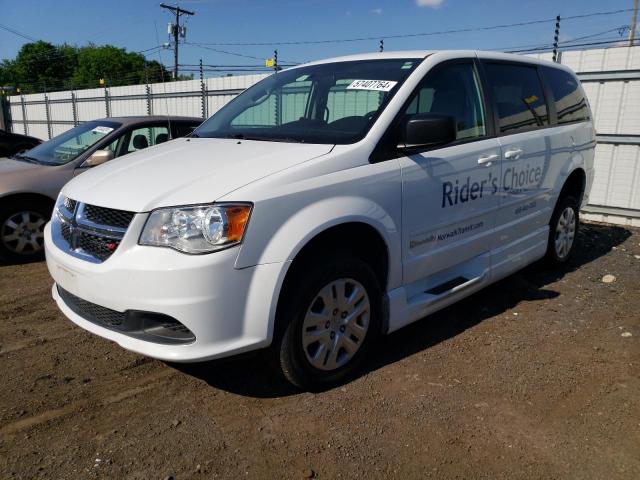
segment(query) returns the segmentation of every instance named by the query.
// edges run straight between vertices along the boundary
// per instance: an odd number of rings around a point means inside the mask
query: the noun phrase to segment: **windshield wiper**
[[[225,134],[223,138],[233,139],[246,140],[256,140],[256,138],[244,136],[246,135],[239,133],[236,134]]]
[[[305,143],[304,139],[295,138],[291,137],[284,137],[280,138],[274,138],[267,140],[270,141],[279,142],[300,143]]]
[[[41,162],[36,158],[25,155],[19,154],[17,154],[10,158],[25,161],[31,163],[40,164]]]
[[[228,138],[242,140],[264,141],[269,142],[280,142],[301,143],[305,143],[304,139],[300,139],[291,137],[268,137],[248,136],[244,134],[240,133],[234,134],[228,134],[223,137]]]

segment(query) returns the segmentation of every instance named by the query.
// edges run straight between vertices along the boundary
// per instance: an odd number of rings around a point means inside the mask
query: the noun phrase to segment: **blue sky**
[[[354,0],[184,0],[179,5],[197,13],[187,21],[187,42],[195,43],[270,42],[335,39],[429,32],[512,23],[593,12],[632,8],[633,0],[450,0],[382,0],[376,1]],[[171,18],[169,13],[160,9],[158,0],[81,0],[0,0],[0,23],[27,35],[54,43],[86,44],[91,41],[97,44],[109,43],[134,52],[147,49],[167,41],[167,24]],[[547,23],[507,29],[385,40],[385,50],[459,48],[503,49],[548,43],[552,41],[554,24]],[[378,51],[378,40],[353,42],[307,45],[278,45],[279,59],[299,62],[357,52]],[[561,39],[566,40],[602,32],[631,23],[631,12],[563,22]],[[201,57],[205,64],[262,64],[260,60],[220,53],[196,45],[182,45],[180,62],[195,64]],[[0,58],[12,58],[27,40],[0,29]],[[262,59],[272,56],[274,46],[211,46],[218,49]],[[172,51],[165,50],[148,56],[171,66],[173,60]],[[613,32],[596,38],[612,39],[618,35]]]

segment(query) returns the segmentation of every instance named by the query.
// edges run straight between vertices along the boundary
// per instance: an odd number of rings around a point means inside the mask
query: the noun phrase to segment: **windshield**
[[[122,125],[116,122],[104,121],[90,121],[77,126],[50,140],[41,144],[22,154],[18,154],[14,158],[50,165],[60,165],[65,164],[75,159],[84,152],[113,131]]]
[[[422,59],[382,59],[376,60],[339,62],[300,67],[276,73],[256,84],[234,99],[195,130],[192,136],[199,137],[232,138],[257,140],[330,144],[344,144],[357,142],[364,137],[378,116],[408,76]]]

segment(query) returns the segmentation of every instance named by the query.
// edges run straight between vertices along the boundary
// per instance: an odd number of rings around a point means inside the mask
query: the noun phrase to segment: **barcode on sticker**
[[[380,91],[387,92],[391,90],[397,83],[396,81],[374,80],[354,80],[351,84],[347,86],[347,89],[366,90]]]

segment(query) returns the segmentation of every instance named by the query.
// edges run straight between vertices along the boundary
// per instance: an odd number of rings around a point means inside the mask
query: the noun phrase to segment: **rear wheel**
[[[280,367],[285,377],[292,383],[303,389],[316,390],[328,388],[344,380],[358,368],[380,331],[381,313],[381,294],[376,276],[366,263],[355,257],[343,255],[322,264],[318,263],[300,269],[286,294],[278,323],[285,326],[274,344]]]
[[[21,201],[16,205],[11,204],[0,206],[0,259],[6,263],[20,263],[43,258],[44,250],[44,227],[51,215],[51,207],[44,202],[33,200]]]
[[[546,257],[551,263],[560,264],[567,262],[572,254],[579,226],[579,210],[577,200],[573,197],[568,195],[563,197],[559,200],[551,219],[549,237]]]

